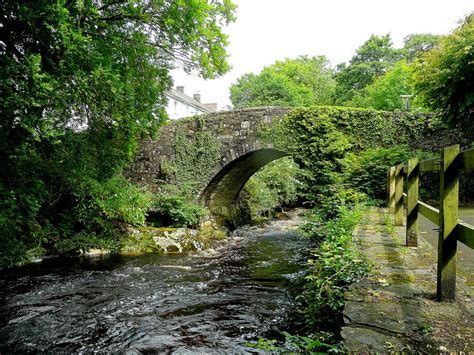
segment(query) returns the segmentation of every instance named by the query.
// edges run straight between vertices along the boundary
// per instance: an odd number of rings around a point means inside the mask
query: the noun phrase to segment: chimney
[[[216,112],[218,108],[218,104],[216,103],[205,103],[204,106],[206,106],[210,111],[215,112]]]
[[[195,92],[193,95],[193,97],[196,101],[201,102],[201,94],[199,92]]]
[[[177,86],[176,89],[177,92],[179,93],[184,94],[184,86]]]

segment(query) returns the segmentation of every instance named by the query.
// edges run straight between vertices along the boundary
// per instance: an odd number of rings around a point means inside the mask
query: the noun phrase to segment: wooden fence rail
[[[459,241],[474,249],[474,226],[464,223],[458,219],[459,196],[459,176],[461,171],[474,170],[474,148],[460,152],[459,144],[441,149],[440,159],[434,159],[422,161],[411,159],[406,164],[402,164],[389,168],[387,175],[387,192],[389,209],[395,216],[395,225],[399,226],[403,225],[403,205],[405,201],[407,210],[406,233],[406,246],[416,247],[418,243],[418,219],[419,213],[439,226],[437,273],[437,298],[441,301],[455,301],[456,269],[456,260],[457,242]],[[439,210],[419,200],[419,182],[420,172],[439,172],[440,177],[439,182]],[[403,193],[403,183],[405,177],[407,181],[407,193]]]

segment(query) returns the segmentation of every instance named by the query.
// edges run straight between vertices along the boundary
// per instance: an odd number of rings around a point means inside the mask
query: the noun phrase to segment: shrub
[[[246,184],[244,188],[248,194],[247,198],[250,205],[252,215],[258,215],[263,214],[283,205],[293,204],[298,198],[298,191],[301,184],[299,180],[301,171],[293,160],[289,158],[282,158],[269,164],[252,176]]]
[[[207,209],[192,202],[189,196],[184,192],[177,189],[178,188],[167,187],[164,192],[157,195],[153,204],[154,210],[158,215],[159,220],[154,223],[169,225],[173,227],[188,227],[193,228],[197,227],[199,223],[207,214]]]
[[[333,219],[325,220],[325,210],[314,210],[308,215],[304,233],[317,240],[318,244],[316,248],[312,250],[309,261],[310,273],[306,278],[307,283],[304,290],[298,298],[302,305],[307,324],[312,332],[329,331],[336,332],[342,321],[342,311],[344,304],[344,293],[348,285],[358,280],[368,272],[369,266],[352,241],[352,231],[363,215],[364,204],[351,205],[339,206],[337,216]]]
[[[386,199],[387,173],[388,168],[395,165],[406,162],[414,157],[418,157],[422,160],[431,158],[431,154],[419,151],[415,151],[404,145],[400,145],[389,148],[369,148],[356,153],[354,152],[348,153],[342,161],[344,166],[343,173],[344,182],[349,186],[365,194],[372,199],[382,201]]]
[[[74,254],[80,250],[84,252],[92,248],[97,248],[115,251],[119,249],[121,239],[124,234],[124,224],[129,224],[137,226],[144,225],[147,212],[152,202],[151,194],[144,189],[129,182],[120,174],[103,181],[85,178],[77,183],[70,196],[64,199],[65,210],[59,212],[55,219],[44,221],[41,233],[46,241],[47,249],[54,253],[65,254]]]
[[[94,210],[94,214],[105,218],[108,220],[112,220],[134,225],[144,225],[146,214],[152,203],[152,195],[144,188],[139,187],[129,182],[121,176],[115,176],[104,182],[100,182],[93,180],[86,181],[79,197],[83,202],[79,206],[79,212],[84,214],[89,218],[90,210]],[[83,195],[84,191],[88,191],[87,195]]]

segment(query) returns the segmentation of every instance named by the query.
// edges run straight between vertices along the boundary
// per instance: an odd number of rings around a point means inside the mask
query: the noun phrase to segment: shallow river
[[[177,255],[147,255],[132,257],[107,257],[92,259],[51,260],[0,275],[0,353],[51,352],[125,352],[129,353],[184,352],[245,352],[245,343],[289,326],[293,302],[290,294],[295,280],[302,275],[307,243],[291,230],[297,222],[293,221],[276,221],[266,228],[247,228],[214,250]]]

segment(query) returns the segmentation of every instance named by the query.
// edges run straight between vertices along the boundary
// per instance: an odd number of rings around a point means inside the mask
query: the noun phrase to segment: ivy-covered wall
[[[380,146],[388,147],[399,144],[408,144],[414,148],[421,148],[427,150],[434,150],[448,145],[458,143],[466,147],[474,138],[470,132],[463,132],[462,126],[456,129],[448,129],[443,126],[437,117],[432,114],[395,111],[380,111],[368,109],[327,106],[308,108],[297,108],[289,111],[284,120],[287,130],[283,132],[272,129],[273,134],[269,137],[267,131],[265,136],[274,142],[281,142],[280,146],[286,146],[286,138],[296,138],[301,135],[302,141],[312,135],[319,122],[329,122],[338,130],[345,133],[350,139],[351,146],[355,149],[361,149]]]
[[[191,187],[195,194],[202,192],[209,182],[224,166],[247,153],[264,148],[272,147],[272,143],[263,143],[259,135],[262,128],[270,126],[285,115],[288,109],[279,107],[263,107],[259,108],[215,113],[172,121],[161,129],[156,139],[142,142],[140,149],[127,173],[128,177],[133,181],[147,186],[152,192],[158,192],[163,184],[173,184],[183,187]]]
[[[422,159],[438,148],[457,143],[468,148],[471,137],[460,129],[445,129],[434,115],[418,113],[377,111],[370,109],[331,107],[315,107],[313,108],[301,108],[292,110],[276,125],[263,133],[264,140],[275,142],[276,149],[285,149],[305,171],[304,178],[306,198],[317,200],[317,195],[326,193],[329,185],[346,183],[344,176],[347,171],[347,157],[349,153],[353,156],[360,156],[370,150],[370,159],[374,159],[378,156],[391,159],[380,159],[378,172],[384,172],[372,177],[384,184],[386,169],[390,164],[401,163],[410,157],[417,156]],[[396,154],[391,154],[390,149],[396,148]],[[377,196],[384,195],[383,189]]]
[[[342,160],[347,153],[375,147],[390,147],[395,145],[406,144],[413,148],[423,148],[429,150],[455,143],[466,144],[470,137],[463,136],[462,130],[447,130],[442,127],[434,116],[418,113],[388,112],[365,109],[334,107],[320,107],[291,109],[278,107],[263,107],[203,115],[171,122],[160,130],[158,139],[143,142],[134,162],[127,173],[130,179],[145,185],[153,192],[158,192],[164,184],[171,184],[190,191],[197,199],[212,179],[220,172],[224,171],[235,162],[265,150],[277,158],[283,155],[277,152],[284,152],[290,154],[300,166],[308,172],[307,179],[308,186],[314,187],[313,192],[318,193],[323,186],[337,182],[338,176],[343,166]],[[245,183],[248,174],[239,174],[245,181],[235,183]],[[252,167],[260,168],[257,161],[252,161]],[[212,196],[212,191],[206,191],[207,195]],[[245,165],[238,168],[245,171]]]

